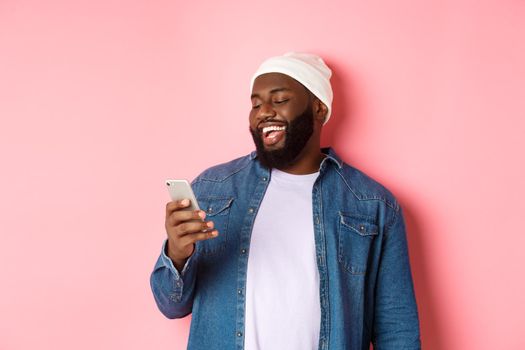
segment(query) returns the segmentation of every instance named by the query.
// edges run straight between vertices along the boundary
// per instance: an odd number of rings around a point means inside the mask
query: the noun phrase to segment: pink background
[[[524,212],[525,184],[525,2],[520,0],[466,1],[268,1],[256,4],[243,1],[21,1],[1,0],[0,5],[0,349],[184,349],[190,320],[168,320],[156,309],[149,285],[149,276],[164,238],[164,205],[169,199],[162,180],[169,177],[191,179],[206,167],[248,153],[253,147],[248,131],[249,77],[264,58],[291,50],[316,52],[334,68],[335,110],[323,141],[336,147],[340,155],[390,188],[406,210],[411,257],[425,349],[525,349]]]

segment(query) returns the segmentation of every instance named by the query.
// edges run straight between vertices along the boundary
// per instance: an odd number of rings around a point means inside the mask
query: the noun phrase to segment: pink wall
[[[157,311],[149,287],[149,276],[165,235],[163,226],[164,204],[169,199],[162,181],[167,177],[192,177],[206,167],[252,151],[247,121],[249,77],[263,58],[290,50],[310,51],[323,55],[334,69],[335,109],[324,138],[346,159],[388,186],[401,201],[407,216],[409,241],[425,349],[524,349],[525,299],[524,265],[525,131],[525,2],[520,0],[480,1],[272,1],[250,4],[245,1],[50,1],[0,1],[0,283],[0,349],[184,349],[190,319],[168,321]]]

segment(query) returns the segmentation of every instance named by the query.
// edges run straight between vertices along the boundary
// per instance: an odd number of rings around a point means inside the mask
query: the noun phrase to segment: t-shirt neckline
[[[271,171],[272,178],[279,179],[277,180],[294,181],[309,182],[317,178],[319,174],[319,171],[313,173],[307,174],[293,174],[285,172],[275,168],[274,167]]]

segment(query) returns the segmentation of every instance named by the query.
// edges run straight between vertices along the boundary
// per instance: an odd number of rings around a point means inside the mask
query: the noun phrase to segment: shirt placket
[[[240,350],[244,350],[245,314],[246,299],[245,295],[247,272],[251,235],[256,216],[261,203],[269,183],[270,177],[270,173],[266,170],[262,170],[255,184],[255,189],[251,198],[249,201],[241,231],[238,265],[237,282],[237,296],[236,319],[236,348]]]

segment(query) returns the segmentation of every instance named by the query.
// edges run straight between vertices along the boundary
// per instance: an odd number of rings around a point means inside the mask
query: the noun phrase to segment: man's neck
[[[297,160],[293,165],[287,167],[277,168],[280,170],[291,174],[298,175],[302,175],[314,173],[318,171],[321,163],[325,156],[320,150],[321,149],[317,147],[318,153],[308,152],[305,154],[301,153]]]

